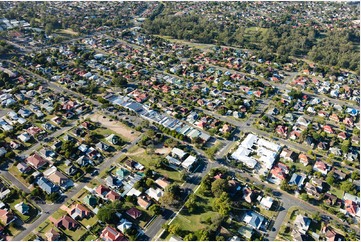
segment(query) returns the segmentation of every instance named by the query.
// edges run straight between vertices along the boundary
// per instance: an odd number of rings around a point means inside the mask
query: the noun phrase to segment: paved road
[[[10,182],[13,183],[9,185],[14,185],[16,187],[21,191],[26,191],[24,192],[28,193],[31,191],[28,188],[15,177],[5,169],[4,170],[0,170],[0,174],[6,179]]]
[[[283,204],[283,209],[281,208],[280,212],[277,218],[276,217],[276,222],[274,226],[277,233],[270,233],[270,241],[274,240],[273,236],[278,233],[280,226],[282,225],[285,214],[291,206],[297,206],[306,211],[314,212],[318,212],[321,214],[325,214],[330,217],[342,224],[347,225],[347,223],[341,222],[339,218],[335,214],[331,214],[324,210],[319,207],[313,205],[298,198],[293,195],[286,192],[280,189],[278,185],[273,184],[260,181],[255,175],[242,172],[238,169],[234,169],[226,166],[222,166],[230,170],[239,174],[245,179],[249,179],[250,183],[258,184],[262,184],[264,186],[263,189],[270,188],[274,191],[277,191],[279,194],[278,198]],[[359,231],[358,226],[354,225],[350,227],[352,227],[358,231]]]
[[[64,195],[64,201],[59,203],[56,203],[52,205],[41,205],[43,212],[39,219],[36,220],[36,221],[29,225],[25,225],[25,230],[16,236],[13,240],[20,241],[36,228],[43,222],[52,214],[56,211],[61,207],[61,205],[65,204],[83,188],[94,178],[89,175],[88,173],[84,178],[85,182],[78,182],[72,190]],[[117,154],[110,158],[109,158],[101,164],[99,166],[99,170],[104,170],[110,167],[114,162],[118,161],[120,157],[124,154],[121,150]],[[141,139],[142,135],[135,140],[131,143],[124,147],[128,150],[134,146]]]

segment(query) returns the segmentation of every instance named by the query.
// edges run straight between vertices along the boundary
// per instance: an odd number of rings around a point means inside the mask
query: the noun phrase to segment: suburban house
[[[344,201],[345,207],[345,209],[349,215],[353,216],[357,216],[356,215],[360,216],[359,212],[360,210],[360,209],[357,204],[357,203],[353,202],[355,201],[350,200],[346,200]]]
[[[118,224],[117,229],[123,233],[124,233],[128,230],[132,228],[133,224],[127,220],[126,219],[122,219],[119,223],[119,226]]]
[[[126,239],[124,235],[120,232],[119,232],[115,229],[109,226],[108,226],[104,228],[100,236],[101,239],[107,241],[125,241]]]
[[[37,183],[41,189],[47,193],[47,194],[51,194],[51,193],[59,191],[59,187],[56,185],[55,185],[47,179],[43,177],[42,177],[38,179]]]
[[[288,183],[290,185],[295,185],[299,188],[297,189],[301,189],[307,176],[303,174],[298,174],[294,173]]]
[[[243,199],[247,202],[250,203],[252,203],[255,199],[257,195],[253,190],[252,192],[252,189],[248,187],[244,187],[242,190],[243,195],[242,198]]]
[[[281,167],[280,164],[282,163],[278,163],[270,172],[272,176],[271,178],[272,180],[275,184],[279,184],[284,180],[286,179],[286,174],[287,176],[286,170]]]
[[[14,208],[22,214],[27,214],[29,211],[30,207],[26,204],[23,202],[20,203],[15,205]]]
[[[251,210],[248,210],[245,214],[244,219],[243,217],[243,222],[244,222],[255,229],[259,229],[263,223],[265,219],[263,216]]]
[[[285,150],[284,148],[280,155],[280,157],[285,159],[287,161],[292,161],[292,162],[296,160],[297,156],[297,155],[298,154],[293,151],[285,148]]]
[[[55,172],[48,176],[48,179],[54,183],[62,187],[67,186],[67,184],[69,181],[69,179],[59,171],[55,171]]]
[[[119,200],[120,199],[120,195],[117,193],[113,191],[109,191],[106,195],[106,198],[110,200],[111,201]]]
[[[69,208],[68,207],[67,213],[74,219],[81,219],[89,217],[91,213],[90,210],[83,205],[81,204],[76,204]]]
[[[313,170],[317,172],[319,172],[324,175],[327,175],[329,168],[327,164],[323,162],[318,160],[319,161],[316,161],[313,167]]]
[[[126,215],[127,214],[134,219],[136,219],[140,217],[141,217],[142,214],[143,213],[134,207],[126,211]]]
[[[169,184],[170,186],[170,183],[164,179],[160,178],[158,178],[155,182],[157,185],[163,189],[165,189]]]
[[[105,198],[108,193],[110,190],[110,189],[102,185],[99,185],[96,189],[95,191],[97,195],[101,196],[101,197]]]
[[[267,210],[269,210],[272,206],[274,202],[274,201],[271,197],[267,196],[268,197],[263,197],[260,202],[261,206]]]
[[[45,232],[45,235],[47,239],[47,241],[59,241],[60,237],[60,233],[55,230],[56,229],[51,228],[46,234]]]
[[[47,164],[47,160],[43,158],[43,157],[36,153],[34,153],[34,154],[30,156],[26,159],[27,163],[28,163],[36,169],[38,169],[42,167],[46,164]]]
[[[301,153],[298,158],[299,158],[300,162],[301,163],[305,166],[307,166],[309,164],[310,160],[307,156],[308,155],[306,155],[302,153]]]
[[[159,188],[155,189],[151,187],[152,188],[150,188],[144,192],[148,195],[148,196],[156,200],[156,201],[160,201],[158,200],[163,196],[164,192]]]
[[[318,200],[319,199],[321,195],[318,191],[316,187],[309,182],[306,183],[304,188],[307,194],[308,195],[312,197],[313,197]]]
[[[0,209],[0,220],[2,223],[2,224],[6,226],[7,225],[14,221],[16,218],[11,211],[6,210],[2,209]]]
[[[16,166],[18,170],[22,173],[25,173],[30,172],[31,168],[28,164],[23,162],[19,162],[17,166]]]
[[[294,222],[294,230],[296,230],[300,233],[305,235],[308,230],[311,223],[311,219],[300,214],[298,214]]]
[[[248,240],[251,240],[252,236],[254,233],[254,229],[248,226],[241,226],[238,231],[239,234],[243,237]]]
[[[95,207],[97,204],[97,198],[93,195],[91,194],[86,195],[83,200],[83,201],[85,204],[90,206],[91,207]]]
[[[144,195],[143,197],[139,196],[137,199],[137,204],[144,209],[148,209],[151,204],[151,200],[150,202]]]
[[[77,228],[78,224],[74,219],[67,215],[64,215],[58,220],[53,219],[55,218],[51,218],[52,222],[53,222],[56,228],[61,228],[70,230],[75,229]]]
[[[321,230],[322,232],[325,236],[327,241],[344,241],[344,237],[336,232],[332,227],[325,225]]]

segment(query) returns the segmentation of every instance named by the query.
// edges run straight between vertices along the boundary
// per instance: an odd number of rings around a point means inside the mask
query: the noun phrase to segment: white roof
[[[123,219],[119,222],[121,223],[117,226],[117,229],[124,233],[125,231],[126,230],[131,228],[132,227],[132,223],[125,219]]]
[[[138,170],[143,170],[144,168],[145,167],[141,164],[137,162],[135,165],[135,168]]]
[[[258,145],[261,146],[262,146],[271,150],[278,152],[281,148],[281,146],[272,142],[268,141],[264,139],[259,139],[258,141]]]
[[[49,176],[57,171],[57,168],[54,166],[51,167],[45,171],[43,172],[44,176]]]
[[[273,165],[273,164],[275,161],[275,157],[269,156],[261,156],[259,160],[259,161],[263,162],[265,166],[267,169],[271,169]]]
[[[346,200],[350,200],[355,202],[356,203],[360,203],[360,198],[354,195],[348,194],[350,193],[345,193],[343,199]]]
[[[177,155],[181,160],[187,153],[182,150],[178,148],[173,148],[172,150],[172,154],[173,154]]]
[[[268,196],[269,197],[263,197],[261,201],[262,202],[260,202],[263,207],[269,208],[271,207],[273,203],[273,199],[272,198]]]
[[[192,166],[192,164],[196,161],[196,157],[189,155],[191,156],[188,156],[186,160],[182,163],[182,166],[186,169],[187,169]]]
[[[241,157],[240,161],[246,165],[248,167],[252,169],[257,165],[257,161],[254,158],[250,157],[245,156]]]
[[[248,134],[248,135],[241,144],[241,146],[246,147],[244,148],[249,148],[249,149],[253,146],[256,141],[257,141],[258,137],[252,134]]]
[[[237,150],[231,155],[231,157],[237,160],[239,160],[242,158],[240,157],[247,156],[249,155],[251,151],[248,149],[242,146],[239,146]]]
[[[155,189],[151,188],[149,188],[145,193],[149,196],[157,201],[161,198],[159,197],[162,197],[164,193],[163,192],[160,188]]]
[[[138,197],[139,195],[140,197],[141,192],[134,188],[131,188],[127,194],[125,195],[129,196],[133,196],[134,195]]]

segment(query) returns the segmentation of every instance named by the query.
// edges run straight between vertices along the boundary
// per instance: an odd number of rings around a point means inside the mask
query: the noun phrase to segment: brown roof
[[[121,233],[116,230],[116,229],[109,226],[108,226],[106,227],[105,227],[101,234],[101,238],[106,240],[109,241],[122,241],[126,240],[125,236]]]
[[[9,223],[14,217],[14,216],[11,211],[3,210],[5,209],[0,209],[0,217],[1,223],[2,221],[5,225]]]
[[[120,199],[120,195],[117,193],[113,191],[109,191],[106,195],[106,198],[110,199],[108,200],[114,201]]]
[[[100,185],[95,189],[97,190],[95,190],[98,195],[103,195],[104,193],[108,193],[110,191],[109,188],[106,187],[102,185]]]
[[[127,211],[126,213],[130,216],[135,219],[139,218],[142,214],[142,212],[137,209],[133,207],[134,208],[132,208],[128,210]]]
[[[142,198],[143,197],[138,197],[137,201],[138,205],[145,209],[146,209],[150,206],[151,202]]]
[[[60,172],[58,171],[56,171],[53,173],[49,176],[48,175],[48,179],[57,184],[58,184],[62,185],[64,182],[68,180],[68,178]]]
[[[74,213],[78,213],[81,217],[81,218],[86,217],[90,215],[90,210],[88,208],[81,204],[77,204],[73,205],[68,211],[68,214],[71,215],[76,214]]]
[[[28,157],[26,160],[28,163],[37,169],[41,167],[47,163],[47,160],[42,157],[36,153],[32,154],[34,155]]]
[[[165,189],[169,184],[169,182],[163,179],[159,179],[161,178],[158,179],[154,182],[162,188]]]
[[[46,237],[48,241],[57,241],[59,239],[60,235],[60,233],[55,230],[52,227],[51,230],[45,234]]]
[[[71,229],[76,227],[77,226],[77,222],[74,219],[67,215],[65,215],[59,219],[55,224],[56,227],[60,227],[62,226],[66,229]]]

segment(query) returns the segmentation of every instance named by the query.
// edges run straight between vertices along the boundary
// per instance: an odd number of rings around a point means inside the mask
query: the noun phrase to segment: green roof
[[[97,204],[97,200],[96,197],[90,194],[86,195],[88,196],[85,196],[83,200],[87,205],[94,206]]]

